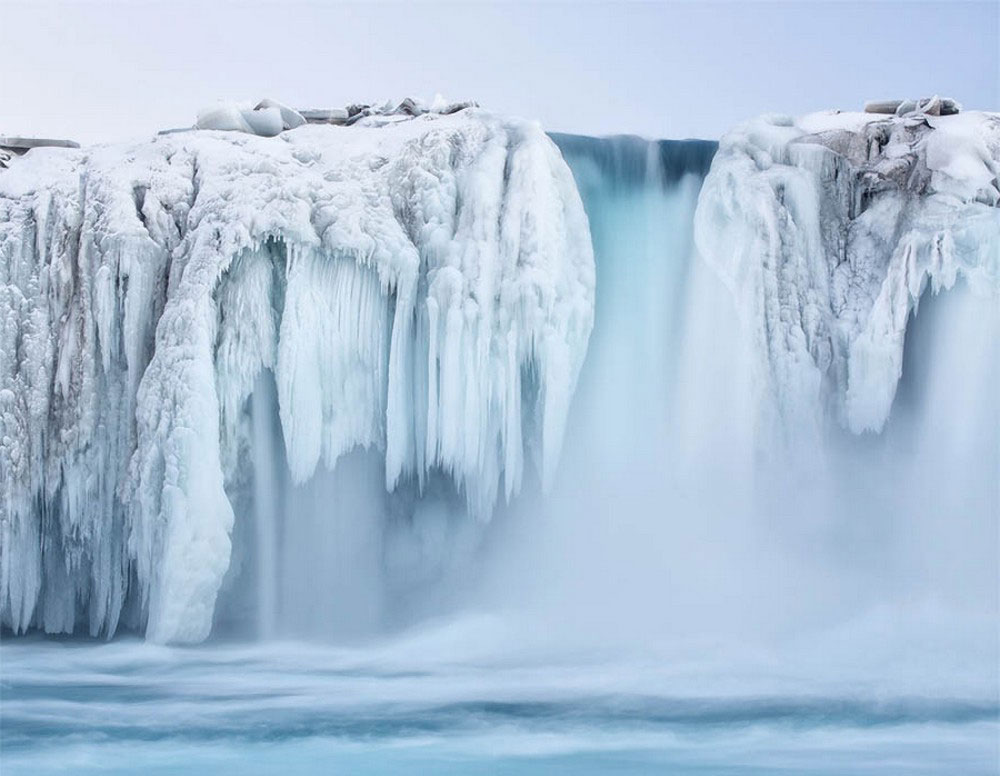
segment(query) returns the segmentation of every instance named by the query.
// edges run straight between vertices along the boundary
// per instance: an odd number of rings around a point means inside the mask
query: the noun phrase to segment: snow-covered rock
[[[342,109],[307,109],[299,111],[270,98],[266,98],[253,106],[229,102],[223,102],[199,111],[194,129],[236,131],[266,137],[273,137],[286,130],[294,129],[307,123],[349,126],[362,121],[371,126],[429,114],[448,115],[470,108],[477,108],[478,104],[470,101],[450,102],[438,94],[432,102],[408,97],[398,102],[391,100],[381,104],[354,104]],[[188,130],[182,128],[164,131],[161,135]]]
[[[386,123],[362,117],[353,127],[303,126],[273,138],[213,130],[163,135],[150,142],[72,150],[36,149],[0,176],[0,621],[18,632],[35,625],[53,633],[81,629],[110,636],[124,622],[157,641],[197,641],[209,634],[217,592],[228,566],[234,517],[227,488],[240,477],[248,400],[261,370],[274,371],[291,476],[301,482],[357,445],[384,451],[387,490],[438,471],[452,478],[475,518],[488,518],[501,489],[508,498],[518,491],[529,450],[547,482],[558,460],[566,415],[593,321],[594,265],[586,217],[569,168],[539,126],[471,109],[452,114],[427,113]],[[268,105],[269,121],[288,123],[280,105]]]
[[[902,100],[870,101],[865,103],[863,112],[870,113],[903,116],[911,114],[924,114],[937,116],[958,114],[961,110],[962,105],[952,98],[942,98],[937,96],[915,100]]]
[[[978,293],[1000,295],[1000,114],[974,112],[937,116],[921,112],[889,117],[875,113],[819,113],[796,119],[766,115],[725,135],[701,193],[696,218],[696,240],[700,253],[732,290],[753,341],[750,349],[757,355],[761,405],[782,418],[784,428],[817,428],[828,414],[855,433],[880,430],[887,419],[902,370],[903,345],[908,320],[925,290],[949,290],[961,276]],[[921,104],[922,109],[940,113],[940,104]]]
[[[306,123],[306,119],[297,111],[271,99],[264,99],[252,108],[238,105],[234,103],[224,103],[199,111],[194,129],[237,131],[267,137],[274,137],[283,131],[296,128]]]

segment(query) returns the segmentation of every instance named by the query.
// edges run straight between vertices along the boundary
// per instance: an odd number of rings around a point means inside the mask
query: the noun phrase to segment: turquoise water
[[[998,706],[988,692],[963,698],[917,694],[889,695],[861,681],[856,686],[804,681],[779,664],[757,664],[752,685],[745,682],[747,666],[733,667],[696,659],[675,663],[580,654],[554,664],[537,655],[459,657],[453,648],[469,634],[454,632],[353,649],[287,644],[252,646],[212,645],[188,649],[156,647],[127,639],[103,646],[69,641],[9,641],[1,647],[3,689],[0,722],[3,775],[63,773],[143,774],[402,773],[455,774],[980,774],[997,774]]]

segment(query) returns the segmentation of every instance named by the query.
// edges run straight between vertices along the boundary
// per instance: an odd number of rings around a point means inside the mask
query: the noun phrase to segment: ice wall
[[[452,115],[364,118],[350,127],[304,126],[271,139],[211,130],[167,135],[146,143],[68,151],[35,150],[0,176],[0,609],[0,622],[18,632],[34,626],[49,632],[87,631],[110,636],[124,623],[156,641],[199,641],[209,634],[219,587],[230,563],[233,502],[255,488],[249,451],[263,432],[251,422],[250,398],[264,371],[273,373],[289,475],[300,484],[356,447],[379,450],[384,459],[384,488],[444,474],[464,496],[470,517],[487,520],[500,491],[509,499],[519,488],[527,456],[534,458],[545,482],[553,477],[571,396],[585,353],[594,313],[594,266],[587,222],[572,176],[555,146],[537,126],[468,108]]]
[[[974,112],[943,116],[914,111],[904,115],[827,112],[796,119],[768,116],[749,122],[725,136],[702,193],[696,219],[696,239],[701,254],[731,289],[756,352],[761,415],[794,434],[816,434],[829,416],[853,432],[880,431],[887,421],[902,369],[906,326],[925,289],[948,290],[961,278],[978,294],[996,299],[1000,279],[1000,115]]]

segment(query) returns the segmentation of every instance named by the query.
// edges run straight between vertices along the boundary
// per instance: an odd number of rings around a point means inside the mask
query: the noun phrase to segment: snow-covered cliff
[[[894,114],[825,112],[794,119],[767,115],[726,134],[703,187],[696,218],[696,240],[700,253],[725,281],[737,300],[757,364],[761,415],[798,434],[815,432],[828,415],[853,432],[879,431],[888,418],[902,369],[904,339],[908,320],[925,290],[948,290],[961,278],[977,293],[1000,296],[1000,115],[977,112],[938,115],[935,101],[905,104]]]
[[[519,490],[527,450],[548,482],[556,464],[570,400],[594,319],[594,264],[587,221],[571,174],[555,146],[536,124],[501,119],[472,107],[450,115],[367,117],[350,127],[304,126],[271,139],[209,130],[165,135],[150,142],[76,150],[36,149],[0,174],[0,619],[6,627],[113,634],[123,621],[157,641],[201,641],[211,628],[216,596],[230,561],[233,511],[228,491],[246,479],[248,399],[262,370],[274,371],[290,476],[299,483],[358,445],[384,450],[386,489],[442,471],[464,493],[471,516],[488,518],[501,488],[508,499]]]

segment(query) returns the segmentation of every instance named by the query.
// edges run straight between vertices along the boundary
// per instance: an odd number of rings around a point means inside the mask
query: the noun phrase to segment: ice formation
[[[267,421],[252,405],[275,406],[285,449],[274,456],[294,484],[313,483],[357,447],[378,451],[386,490],[435,488],[448,477],[473,518],[487,519],[499,497],[517,493],[528,457],[550,483],[594,318],[595,271],[590,231],[573,177],[556,147],[535,124],[498,118],[467,104],[359,106],[347,111],[295,111],[265,100],[249,119],[235,108],[203,120],[221,129],[164,134],[150,143],[82,149],[38,149],[6,160],[0,183],[0,621],[9,628],[112,635],[122,623],[158,641],[198,641],[210,633],[220,585],[231,562],[234,505],[253,496],[251,454]],[[907,324],[925,290],[949,289],[960,279],[978,293],[997,296],[1000,280],[1000,117],[926,100],[872,105],[869,112],[757,118],[712,145],[560,138],[596,217],[605,315],[589,377],[649,412],[616,413],[600,402],[588,408],[608,447],[635,451],[635,430],[618,417],[697,441],[709,433],[681,390],[670,402],[657,393],[664,385],[702,385],[663,354],[681,339],[668,331],[692,279],[683,261],[693,202],[697,250],[736,299],[756,378],[748,413],[795,434],[822,431],[829,416],[855,433],[884,427],[901,373]],[[695,294],[700,317],[722,316],[715,297]],[[662,449],[651,445],[649,477],[660,476]],[[264,573],[262,599],[275,586]]]
[[[725,135],[701,194],[696,217],[696,240],[699,252],[731,288],[751,336],[763,414],[786,429],[815,430],[830,415],[852,432],[880,431],[888,417],[902,370],[903,348],[907,322],[928,285],[933,292],[951,288],[960,277],[977,293],[999,295],[1000,271],[1000,115],[977,112],[943,114],[937,99],[900,104],[896,114],[827,112],[796,119],[766,115]]]
[[[36,149],[0,174],[0,619],[8,628],[111,635],[124,623],[161,642],[193,642],[209,634],[217,592],[230,560],[234,513],[227,490],[245,477],[248,400],[263,370],[274,372],[290,475],[299,483],[359,445],[384,451],[386,489],[442,471],[465,496],[471,516],[487,519],[501,490],[509,499],[519,488],[527,454],[535,459],[544,482],[552,479],[571,397],[593,324],[594,264],[587,221],[574,181],[558,150],[536,124],[499,118],[473,107],[450,115],[362,116],[352,127],[302,126],[269,139],[235,132],[199,131],[163,135],[150,142],[75,150]]]
[[[250,108],[231,103],[222,103],[216,106],[199,111],[195,127],[197,129],[236,131],[267,137],[273,137],[284,131],[296,128],[305,124],[306,120],[299,112],[277,101],[267,98]]]

